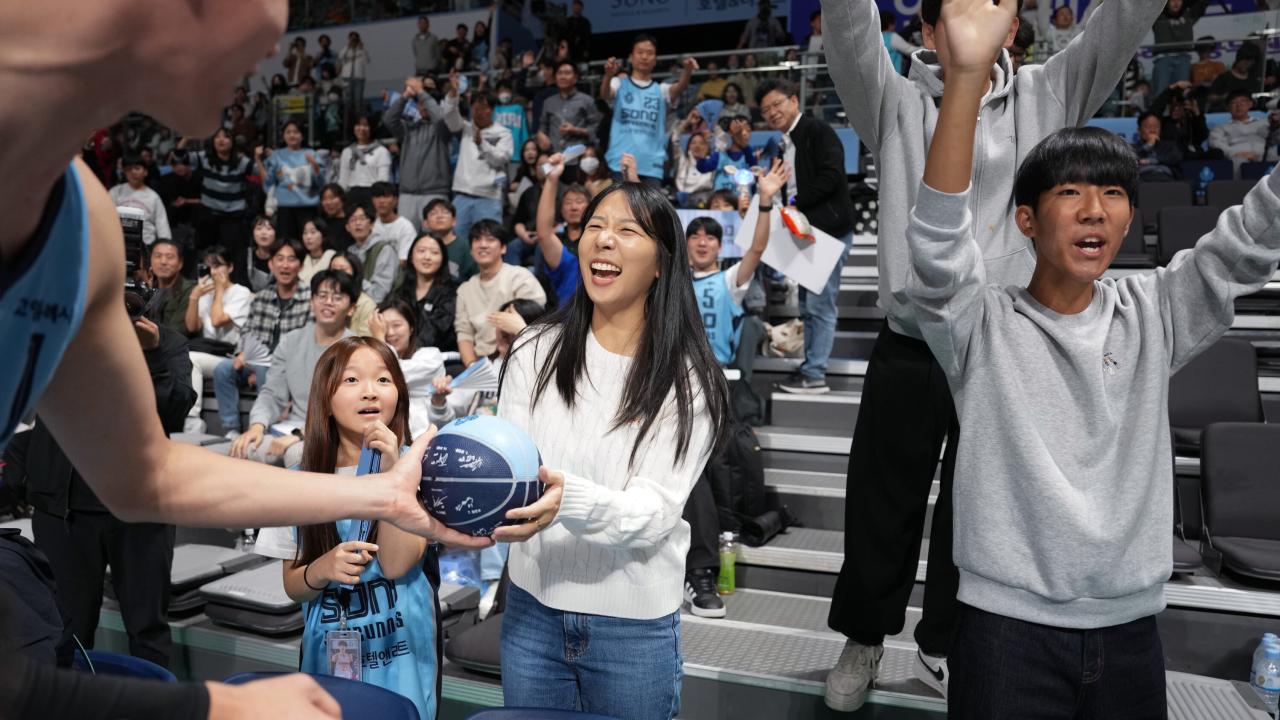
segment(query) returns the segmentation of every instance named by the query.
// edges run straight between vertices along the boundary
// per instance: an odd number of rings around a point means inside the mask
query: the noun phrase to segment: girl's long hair
[[[659,272],[645,299],[645,319],[639,345],[624,384],[618,413],[612,420],[610,431],[635,422],[640,428],[628,462],[633,466],[642,443],[661,414],[668,394],[674,390],[677,419],[677,442],[673,455],[677,462],[683,460],[689,449],[696,395],[701,394],[713,427],[713,448],[719,445],[729,416],[727,383],[709,344],[693,290],[693,278],[688,264],[685,235],[676,211],[660,191],[640,183],[626,182],[612,185],[596,196],[585,210],[583,224],[587,225],[604,198],[621,192],[636,220],[657,243]],[[523,331],[511,350],[511,356],[536,342],[546,331],[555,328],[561,330],[551,338],[546,358],[540,366],[530,405],[534,409],[551,382],[568,408],[574,408],[578,384],[586,371],[586,348],[595,306],[585,288],[580,288],[568,303]],[[511,364],[510,357],[503,367],[500,387]],[[590,268],[582,267],[584,277]]]
[[[432,278],[432,285],[450,286],[454,284],[449,269],[449,258],[447,249],[443,241],[431,233],[422,233],[413,242],[408,251],[408,260],[406,265],[402,268],[399,289],[403,294],[411,300],[416,301],[417,272],[413,262],[413,253],[420,242],[434,242],[441,254],[441,264]]]
[[[409,427],[409,392],[397,358],[387,343],[368,337],[347,337],[336,342],[323,353],[317,362],[310,389],[309,402],[305,425],[303,453],[300,470],[330,474],[335,471],[340,440],[337,424],[332,411],[332,399],[342,380],[343,372],[354,353],[362,347],[374,351],[386,366],[398,393],[397,405],[389,428],[404,446],[412,442]],[[335,523],[300,526],[296,565],[301,566],[315,561],[341,542]],[[374,521],[367,542],[376,542],[378,523]]]

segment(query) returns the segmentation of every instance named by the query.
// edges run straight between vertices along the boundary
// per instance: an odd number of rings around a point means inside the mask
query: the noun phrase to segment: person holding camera
[[[83,647],[92,649],[102,601],[105,571],[109,564],[131,655],[168,667],[171,647],[167,613],[175,527],[167,524],[125,522],[111,513],[84,480],[40,416],[32,430],[15,436],[4,454],[6,483],[26,486],[28,502],[33,506],[32,527],[36,545],[48,558],[58,585],[58,600],[68,613],[70,629]],[[182,430],[184,417],[194,401],[187,344],[182,335],[140,315],[131,317],[155,393],[155,408],[166,435]]]
[[[149,261],[149,285],[156,291],[147,305],[147,315],[150,320],[181,334],[187,334],[185,316],[188,300],[195,283],[182,276],[183,259],[181,246],[174,240],[160,239],[151,245]]]
[[[283,64],[286,69],[286,78],[290,88],[299,86],[303,79],[311,77],[314,60],[306,51],[306,39],[300,36],[295,38],[288,54],[283,60]]]

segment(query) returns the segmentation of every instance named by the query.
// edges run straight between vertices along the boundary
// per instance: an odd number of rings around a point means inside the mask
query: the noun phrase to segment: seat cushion
[[[1242,575],[1269,580],[1280,580],[1280,540],[1272,540],[1252,538],[1224,537],[1214,535],[1212,544],[1222,555],[1224,566]]]
[[[1203,562],[1201,555],[1195,547],[1175,535],[1173,539],[1173,567],[1175,573],[1190,573],[1202,568]]]
[[[484,621],[452,637],[445,646],[445,657],[452,662],[472,671],[493,675],[500,675],[501,669],[500,659],[502,614],[491,615]]]

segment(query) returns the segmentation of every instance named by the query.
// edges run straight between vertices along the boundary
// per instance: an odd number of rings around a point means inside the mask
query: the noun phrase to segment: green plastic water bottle
[[[717,592],[721,595],[731,594],[735,591],[736,583],[735,573],[736,551],[736,539],[733,532],[723,532],[720,537],[719,549],[720,565],[717,583]]]

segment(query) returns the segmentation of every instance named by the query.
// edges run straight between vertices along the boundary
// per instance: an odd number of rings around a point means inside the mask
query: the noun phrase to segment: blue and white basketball
[[[439,431],[423,459],[420,496],[428,512],[449,527],[474,536],[488,536],[500,525],[509,524],[505,517],[509,510],[530,505],[542,495],[543,487],[538,478],[541,456],[529,435],[511,422],[492,416],[469,416],[454,420]]]

